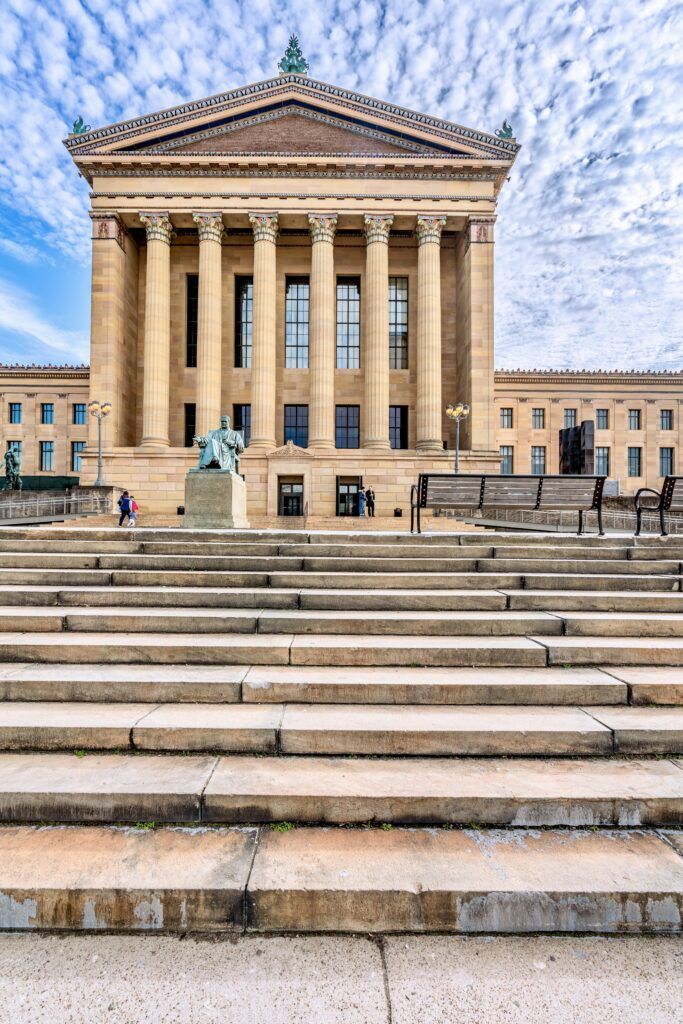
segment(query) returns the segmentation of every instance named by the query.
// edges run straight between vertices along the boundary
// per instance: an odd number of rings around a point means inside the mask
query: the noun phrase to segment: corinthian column
[[[172,229],[168,213],[140,213],[139,217],[146,229],[147,243],[144,354],[143,405],[142,445],[155,448],[169,446],[169,388],[170,366],[170,245]]]
[[[196,433],[202,435],[217,426],[221,413],[221,329],[222,325],[221,308],[221,243],[223,231],[222,217],[220,213],[194,213],[193,220],[198,224],[199,244],[198,321],[197,352],[197,390]]]
[[[278,229],[278,214],[250,214],[249,219],[252,225],[254,238],[253,307],[251,390],[251,406],[252,428],[250,448],[266,450],[275,448],[276,358],[276,244]]]
[[[442,430],[441,359],[441,325],[440,246],[441,234],[446,221],[445,216],[418,216],[416,231],[418,246],[417,346],[416,401],[416,448],[425,451],[443,451]]]
[[[310,352],[309,356],[310,380],[309,447],[333,449],[335,444],[334,374],[335,358],[335,321],[334,240],[337,222],[337,216],[322,216],[308,215],[312,244],[312,254],[310,284]]]
[[[388,311],[388,243],[393,216],[372,216],[366,215],[364,219],[367,246],[366,259],[366,295],[364,373],[364,440],[363,447],[374,449],[389,449],[389,334]]]

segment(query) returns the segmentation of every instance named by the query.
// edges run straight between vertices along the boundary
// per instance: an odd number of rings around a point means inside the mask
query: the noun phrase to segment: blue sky
[[[297,0],[0,0],[0,89],[0,361],[87,361],[89,318],[89,228],[87,191],[60,142],[79,113],[95,127],[274,75],[290,32],[297,32],[314,77],[489,131],[508,118],[523,146],[500,204],[496,248],[496,363],[497,367],[683,368],[683,6],[669,0],[479,0],[475,5],[443,0],[335,1]]]

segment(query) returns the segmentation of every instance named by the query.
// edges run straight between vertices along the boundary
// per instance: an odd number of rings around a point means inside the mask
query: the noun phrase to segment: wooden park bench
[[[599,534],[604,535],[602,519],[602,495],[606,477],[582,475],[505,475],[420,473],[417,484],[411,487],[411,534],[415,527],[415,513],[417,513],[417,533],[421,533],[420,513],[422,509],[472,508],[479,511],[485,508],[530,510],[577,511],[579,516],[578,535],[583,532],[584,512],[597,511]]]
[[[642,518],[643,511],[659,511],[661,535],[667,536],[665,517],[665,512],[672,511],[683,511],[683,477],[675,476],[666,476],[663,482],[661,492],[650,488],[640,488],[635,495],[636,527],[635,536],[639,536],[641,532]],[[643,495],[653,496],[657,498],[657,504],[653,505],[643,504]]]

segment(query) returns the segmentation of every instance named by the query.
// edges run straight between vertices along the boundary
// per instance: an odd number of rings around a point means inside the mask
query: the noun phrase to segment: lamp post
[[[103,486],[102,473],[103,466],[102,453],[102,421],[111,411],[112,407],[111,403],[107,402],[101,403],[94,400],[89,403],[88,408],[91,414],[98,419],[98,469],[97,478],[94,486],[98,487]]]
[[[466,418],[470,413],[470,406],[467,404],[459,403],[454,406],[450,404],[446,410],[446,415],[451,419],[455,421],[456,429],[455,452],[455,474],[459,474],[459,444],[460,424],[461,420]]]

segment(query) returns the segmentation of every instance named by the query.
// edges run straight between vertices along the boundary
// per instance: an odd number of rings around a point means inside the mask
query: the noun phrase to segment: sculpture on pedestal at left
[[[221,418],[221,425],[219,429],[211,430],[205,435],[194,435],[193,440],[200,449],[199,459],[195,471],[217,471],[239,473],[240,463],[240,456],[244,449],[242,434],[230,428],[230,417],[224,414]]]
[[[20,454],[14,448],[9,448],[4,456],[6,481],[5,484],[5,490],[22,490],[22,481],[20,476],[21,460]]]

